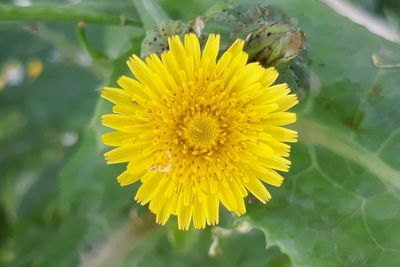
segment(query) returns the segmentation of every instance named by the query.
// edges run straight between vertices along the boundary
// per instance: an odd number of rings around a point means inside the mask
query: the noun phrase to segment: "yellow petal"
[[[125,171],[120,175],[117,178],[118,183],[122,186],[124,186],[132,184],[136,182],[145,174],[145,170],[135,173],[130,173],[129,171]]]
[[[268,191],[262,183],[255,177],[248,177],[250,178],[248,182],[246,183],[245,184],[246,188],[258,199],[265,204],[271,197]]]

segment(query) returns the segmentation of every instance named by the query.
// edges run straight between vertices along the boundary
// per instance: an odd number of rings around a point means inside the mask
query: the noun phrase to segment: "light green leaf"
[[[145,29],[148,30],[155,26],[160,24],[169,20],[168,16],[158,4],[156,0],[132,0],[135,7],[138,12],[140,18]]]

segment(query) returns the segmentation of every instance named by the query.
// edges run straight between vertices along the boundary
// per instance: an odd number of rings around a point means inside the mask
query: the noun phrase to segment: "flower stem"
[[[109,61],[110,59],[104,54],[100,51],[94,48],[90,43],[87,38],[85,28],[85,23],[81,21],[81,22],[78,23],[77,33],[80,44],[89,54],[92,58],[93,59],[99,61]]]
[[[0,21],[45,21],[68,22],[74,22],[76,23],[80,21],[91,24],[119,25],[124,26],[124,25],[141,26],[141,21],[137,18],[126,18],[125,16],[121,15],[110,14],[97,12],[92,10],[82,9],[74,7],[62,7],[38,5],[30,6],[17,6],[4,4],[0,4]]]

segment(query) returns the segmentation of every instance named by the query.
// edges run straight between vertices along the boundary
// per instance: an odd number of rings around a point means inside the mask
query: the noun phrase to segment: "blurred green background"
[[[307,34],[306,45],[310,68],[309,84],[298,108],[300,140],[293,148],[292,169],[281,189],[271,188],[273,199],[268,205],[248,204],[248,214],[239,221],[224,211],[221,226],[200,231],[179,232],[173,219],[164,228],[154,224],[154,217],[132,200],[137,186],[120,188],[115,179],[124,166],[106,166],[102,156],[105,149],[98,136],[104,131],[99,122],[99,115],[110,110],[110,106],[99,99],[99,90],[105,85],[115,85],[116,78],[127,71],[125,61],[130,54],[138,53],[145,33],[140,20],[150,20],[144,7],[150,1],[64,0],[41,1],[37,0],[4,1],[0,2],[0,266],[283,266],[399,266],[400,262],[400,130],[400,113],[398,107],[400,100],[400,45],[372,34],[318,1],[277,0],[264,2],[281,6],[289,15],[297,18],[300,26]],[[46,8],[45,16],[51,17],[52,11],[65,9],[68,14],[88,14],[98,17],[112,17],[117,25],[87,23],[86,34],[91,45],[113,60],[93,59],[80,45],[77,33],[77,20],[37,22],[18,17],[4,21],[6,5],[14,5]],[[225,6],[233,6],[235,2],[207,0],[160,0],[159,5],[171,19],[191,20]],[[352,4],[395,29],[399,29],[400,2],[396,0],[352,0]],[[130,26],[117,26],[121,14],[135,23]],[[374,53],[381,66],[374,65],[371,57]]]

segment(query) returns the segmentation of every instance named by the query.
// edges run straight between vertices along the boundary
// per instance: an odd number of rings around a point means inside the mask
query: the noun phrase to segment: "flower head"
[[[109,164],[127,162],[127,169],[117,179],[122,186],[140,181],[141,185],[134,199],[142,205],[149,203],[149,209],[156,214],[156,221],[164,225],[171,215],[177,216],[179,229],[188,229],[192,220],[195,228],[218,224],[220,203],[239,216],[246,212],[244,198],[250,192],[263,203],[272,198],[262,182],[279,187],[284,179],[277,171],[288,171],[291,162],[284,158],[289,155],[290,147],[284,142],[296,142],[297,132],[281,127],[297,120],[295,114],[286,111],[297,103],[297,98],[290,91],[286,84],[272,85],[279,74],[274,68],[265,69],[258,63],[247,63],[248,55],[243,51],[244,41],[239,39],[218,59],[220,35],[210,35],[202,52],[197,35],[186,34],[183,44],[177,35],[169,38],[169,50],[161,55],[161,59],[153,53],[143,61],[134,54],[127,63],[136,79],[123,76],[117,81],[122,89],[105,87],[101,95],[114,104],[113,113],[102,116],[103,124],[117,131],[103,134],[104,144],[117,147],[104,154]]]

